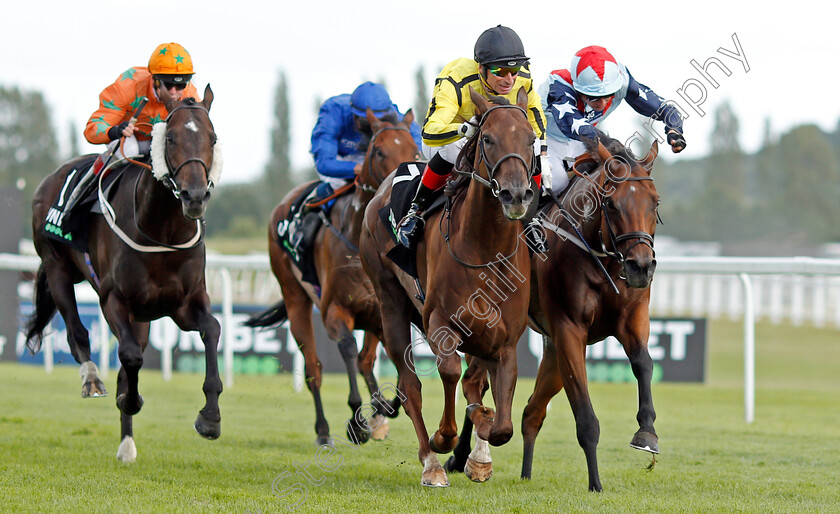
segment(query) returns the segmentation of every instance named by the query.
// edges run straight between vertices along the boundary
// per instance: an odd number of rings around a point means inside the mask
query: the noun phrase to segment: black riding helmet
[[[501,25],[485,30],[477,39],[474,50],[474,58],[480,65],[498,65],[508,67],[523,66],[528,64],[529,58],[525,56],[523,43],[517,34],[511,29]]]

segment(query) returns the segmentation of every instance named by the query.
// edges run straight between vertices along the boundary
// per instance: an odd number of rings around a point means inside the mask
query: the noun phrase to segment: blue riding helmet
[[[365,117],[367,108],[371,109],[377,118],[381,117],[394,109],[393,104],[385,88],[380,84],[369,82],[365,82],[357,87],[351,95],[351,107],[353,114],[361,117]]]

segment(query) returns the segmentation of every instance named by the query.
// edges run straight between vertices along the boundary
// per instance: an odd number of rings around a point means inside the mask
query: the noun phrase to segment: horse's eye
[[[375,156],[378,158],[384,158],[384,153],[378,148],[376,149],[375,150]]]
[[[493,142],[489,135],[484,135],[482,138],[482,140],[483,144],[488,145],[492,145],[493,143]]]
[[[212,135],[211,133],[211,145],[215,145],[217,142],[217,136],[214,132]]]
[[[170,133],[166,133],[166,143],[169,144],[173,144],[174,142],[174,136]]]

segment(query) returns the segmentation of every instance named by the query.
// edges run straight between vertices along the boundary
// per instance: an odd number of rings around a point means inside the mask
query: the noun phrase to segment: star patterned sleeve
[[[678,110],[670,103],[666,102],[648,87],[636,81],[628,71],[629,83],[626,98],[627,103],[637,112],[642,115],[658,121],[664,122],[665,126],[665,133],[673,129],[682,134],[682,118]]]
[[[546,115],[551,116],[559,129],[568,138],[581,141],[585,138],[594,138],[596,134],[594,126],[587,122],[577,105],[578,99],[573,89],[559,82],[555,82],[550,86],[547,98],[547,108]]]

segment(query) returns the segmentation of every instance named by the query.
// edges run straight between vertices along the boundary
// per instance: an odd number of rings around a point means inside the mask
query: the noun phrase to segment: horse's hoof
[[[634,436],[630,444],[630,447],[636,449],[649,452],[655,454],[659,454],[658,439],[655,433],[639,430]]]
[[[328,435],[319,435],[316,439],[315,443],[318,447],[326,445],[331,446],[333,446],[333,442],[331,437]]]
[[[120,411],[127,415],[132,416],[137,414],[142,408],[144,401],[142,395],[137,394],[138,401],[131,405],[127,404],[126,399],[126,394],[125,393],[118,395],[116,400],[116,404]]]
[[[90,398],[107,397],[108,394],[104,385],[102,381],[97,378],[93,381],[85,382],[82,388],[82,398]]]
[[[133,437],[129,436],[125,436],[119,446],[116,458],[122,462],[130,463],[136,461],[137,452]]]
[[[475,461],[471,458],[468,458],[464,470],[465,475],[474,482],[483,483],[490,479],[493,473],[492,466],[492,462],[480,463]]]
[[[373,417],[371,425],[374,427],[370,434],[370,438],[376,441],[380,441],[384,440],[388,437],[389,431],[389,424],[387,418],[381,415],[382,414],[378,414]]]
[[[444,469],[449,472],[457,472],[461,473],[464,472],[465,466],[465,462],[460,462],[458,458],[453,454],[446,462],[444,465]]]
[[[210,440],[215,440],[220,437],[221,429],[221,425],[220,421],[213,421],[208,419],[200,413],[199,414],[194,424],[194,428],[199,435]]]
[[[359,445],[367,442],[370,438],[370,431],[357,425],[354,420],[349,420],[347,424],[346,434],[349,440],[354,442]]]
[[[429,487],[448,487],[450,484],[449,480],[435,453],[430,453],[424,460],[424,468],[421,480],[421,485]]]

